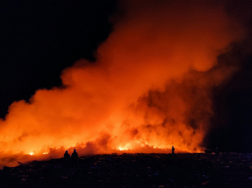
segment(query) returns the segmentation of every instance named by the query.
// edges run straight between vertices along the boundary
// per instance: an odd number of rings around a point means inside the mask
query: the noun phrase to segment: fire
[[[31,152],[28,154],[33,155],[34,155],[34,152]]]
[[[12,103],[4,120],[0,120],[0,164],[17,165],[6,162],[5,158],[14,158],[25,161],[32,160],[26,157],[25,152],[39,159],[62,157],[66,148],[71,152],[75,147],[80,155],[90,154],[117,153],[121,151],[134,152],[151,152],[170,153],[173,144],[176,148],[176,152],[201,152],[202,148],[201,143],[208,128],[209,119],[213,114],[212,110],[211,95],[212,88],[218,85],[232,73],[233,68],[220,66],[215,60],[219,52],[243,34],[239,29],[230,31],[232,22],[225,12],[223,6],[209,5],[204,1],[183,3],[175,1],[154,3],[150,0],[143,4],[138,1],[128,1],[121,5],[126,8],[125,17],[119,22],[115,24],[114,30],[106,41],[97,50],[98,57],[96,63],[91,63],[85,60],[80,60],[73,66],[64,70],[61,76],[63,88],[39,89],[31,98],[29,102],[23,100]]]
[[[119,145],[118,150],[122,151],[131,149],[130,144],[126,144],[124,147],[120,146]]]
[[[120,151],[127,150],[127,148],[119,146],[118,148]]]

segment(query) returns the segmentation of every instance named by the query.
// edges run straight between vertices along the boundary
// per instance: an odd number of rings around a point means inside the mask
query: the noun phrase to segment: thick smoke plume
[[[199,152],[203,149],[201,143],[208,128],[209,119],[213,114],[211,106],[211,90],[232,74],[235,67],[219,66],[216,58],[220,53],[224,53],[227,46],[232,42],[241,38],[243,33],[238,24],[227,16],[224,5],[219,3],[213,3],[206,1],[164,1],[160,0],[136,1],[121,2],[120,10],[114,20],[115,24],[114,30],[106,41],[97,49],[97,60],[94,64],[84,60],[80,60],[73,66],[64,70],[61,76],[64,87],[38,90],[29,102],[23,101],[13,102],[5,119],[0,121],[0,153],[2,165],[17,165],[17,161],[26,161],[36,159],[46,159],[54,157],[62,157],[65,149],[72,150],[76,147],[80,155],[89,154],[123,152],[169,152],[173,144],[178,152]]]

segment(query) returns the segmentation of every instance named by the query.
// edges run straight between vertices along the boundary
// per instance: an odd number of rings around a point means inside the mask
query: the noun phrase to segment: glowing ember
[[[129,150],[130,146],[129,144],[125,145],[124,147],[120,146],[117,148],[121,151],[126,150]]]
[[[125,150],[127,148],[120,147],[120,145],[118,149],[121,151]]]
[[[34,155],[34,152],[31,152],[28,154],[33,155]]]

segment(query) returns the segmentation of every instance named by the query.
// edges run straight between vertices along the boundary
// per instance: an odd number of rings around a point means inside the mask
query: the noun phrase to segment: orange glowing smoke
[[[65,69],[61,76],[64,87],[38,90],[29,102],[21,101],[13,102],[5,119],[0,121],[0,158],[1,164],[16,165],[17,161],[27,161],[33,159],[46,159],[54,157],[62,157],[65,149],[77,148],[79,155],[103,153],[124,152],[169,152],[173,144],[179,152],[201,152],[201,144],[208,126],[208,121],[212,114],[211,103],[211,89],[232,73],[232,67],[219,66],[216,60],[217,55],[231,42],[240,38],[242,33],[235,23],[226,16],[223,6],[219,4],[211,4],[206,1],[177,3],[173,1],[137,1],[132,1],[120,4],[126,11],[120,20],[116,22],[114,30],[105,43],[100,46],[97,52],[97,63],[90,63],[85,60],[79,60],[73,67]]]

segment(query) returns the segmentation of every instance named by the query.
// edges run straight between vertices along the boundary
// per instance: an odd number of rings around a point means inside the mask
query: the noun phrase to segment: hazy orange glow
[[[209,119],[212,115],[211,100],[211,90],[214,86],[218,85],[232,73],[234,67],[217,66],[216,57],[231,42],[240,38],[242,34],[241,30],[231,29],[234,22],[228,18],[224,11],[223,6],[200,1],[196,3],[174,3],[174,1],[154,1],[150,0],[143,4],[135,1],[129,1],[121,6],[126,8],[126,13],[120,20],[116,22],[114,30],[105,43],[100,46],[97,52],[98,58],[96,63],[90,63],[85,60],[80,60],[73,66],[64,70],[61,76],[62,82],[65,87],[39,90],[31,98],[29,102],[21,101],[13,102],[5,119],[0,121],[0,165],[17,165],[17,161],[42,160],[52,158],[62,157],[65,149],[69,149],[70,154],[75,147],[80,156],[86,154],[136,152],[170,152],[173,144],[178,152],[202,152],[201,143],[207,130]]]

